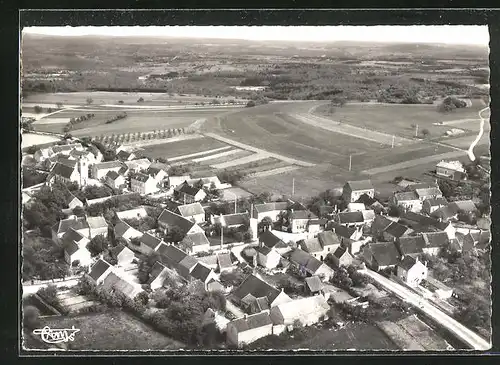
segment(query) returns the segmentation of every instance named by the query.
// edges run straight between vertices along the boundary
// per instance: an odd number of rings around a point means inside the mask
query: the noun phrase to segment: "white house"
[[[206,236],[204,232],[197,232],[195,233],[187,234],[182,241],[182,245],[186,248],[186,252],[196,254],[200,252],[208,252],[210,249],[210,243]]]
[[[122,169],[124,165],[122,162],[118,161],[109,161],[107,162],[98,163],[93,165],[92,166],[92,177],[97,180],[100,180],[106,176],[106,175],[109,171],[113,171],[117,172],[121,169]]]
[[[71,266],[89,266],[92,260],[90,252],[87,250],[86,246],[90,241],[80,233],[71,228],[62,236],[61,241],[64,249],[64,253],[65,261]]]
[[[86,218],[88,226],[89,226],[90,239],[91,239],[98,235],[102,235],[104,237],[108,237],[108,225],[104,217],[102,216],[99,216],[95,217],[88,217]]]
[[[123,244],[119,244],[119,245],[115,247],[111,250],[111,254],[117,261],[117,265],[120,266],[126,266],[130,265],[135,258],[135,256],[134,252],[124,245]]]
[[[112,188],[117,189],[121,189],[125,187],[126,187],[126,180],[124,176],[115,171],[110,171],[109,170],[105,177],[106,185],[110,186]]]
[[[165,279],[167,278],[169,274],[167,269],[165,265],[163,265],[160,261],[156,261],[151,269],[151,270],[147,284],[149,284],[151,289],[153,291],[160,288],[164,286]]]
[[[289,202],[271,202],[273,203],[258,204],[254,205],[253,212],[253,217],[257,219],[259,222],[266,217],[270,217],[271,221],[276,222],[280,213],[285,212],[288,208],[290,204]]]
[[[422,212],[427,214],[428,215],[432,214],[436,210],[441,208],[447,206],[448,204],[447,200],[443,197],[439,198],[432,198],[424,200],[422,206]]]
[[[200,203],[199,202],[195,202],[195,203],[178,206],[177,209],[180,215],[183,217],[196,223],[202,223],[206,221],[205,213],[204,209]]]
[[[152,176],[145,174],[140,173],[136,173],[130,176],[130,190],[145,195],[154,193],[158,191],[159,189],[157,185],[158,183]]]
[[[168,183],[170,188],[175,188],[187,181],[191,179],[192,178],[188,175],[184,175],[182,176],[168,176]]]
[[[436,166],[436,175],[441,176],[452,179],[459,180],[465,177],[466,173],[465,169],[460,161],[445,161],[441,160]]]
[[[412,287],[417,287],[423,280],[427,278],[428,270],[427,266],[417,259],[410,256],[405,256],[401,262],[397,266],[397,277],[408,285]]]
[[[117,217],[121,220],[126,219],[140,219],[145,217],[149,215],[144,207],[138,207],[140,208],[136,208],[118,212],[116,212]]]
[[[310,220],[316,220],[318,217],[311,212],[307,210],[296,210],[292,209],[289,215],[290,227],[291,233],[300,233],[308,231]]]
[[[232,321],[227,324],[227,341],[228,345],[233,346],[240,347],[245,344],[250,344],[258,339],[273,334],[273,323],[269,314],[269,310],[258,313],[242,317]]]
[[[409,210],[417,213],[422,210],[422,199],[421,201],[415,191],[409,191],[407,192],[403,192],[395,193],[391,199],[391,203],[395,206],[399,206],[405,209],[405,210]]]
[[[89,274],[88,274],[98,285],[102,283],[107,276],[113,271],[113,266],[109,263],[103,259],[99,259],[90,269]]]
[[[178,200],[179,201],[185,204],[190,204],[195,202],[199,202],[205,199],[206,195],[205,191],[201,188],[191,186],[186,182],[175,188],[175,194]]]
[[[129,243],[131,239],[140,237],[144,234],[143,233],[133,228],[126,223],[122,221],[120,221],[115,225],[114,229],[114,233],[115,239],[122,238]]]
[[[266,246],[262,245],[255,248],[257,253],[254,257],[255,263],[267,269],[272,269],[277,267],[281,259],[281,255],[273,248],[269,248]]]
[[[207,290],[207,286],[210,281],[213,280],[217,280],[218,278],[214,271],[211,269],[202,264],[203,263],[198,262],[194,267],[191,272],[190,274],[193,279],[201,281],[203,283],[205,290]]]
[[[366,194],[369,198],[374,198],[375,191],[373,186],[370,180],[364,180],[360,181],[349,181],[344,185],[343,189],[343,193],[342,195],[345,202],[350,203],[356,202],[362,195]]]
[[[328,318],[328,314],[330,307],[322,294],[295,300],[277,305],[270,310],[270,317],[274,324],[293,325],[298,321],[303,326],[307,326],[312,325]]]
[[[146,170],[146,174],[147,174],[154,178],[157,183],[158,183],[164,180],[168,175],[166,171],[160,168],[152,166],[151,166]]]

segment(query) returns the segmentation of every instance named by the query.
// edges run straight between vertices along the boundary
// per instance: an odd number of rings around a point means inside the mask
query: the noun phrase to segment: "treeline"
[[[125,112],[123,112],[109,119],[104,123],[109,124],[119,120],[123,119],[127,117],[127,113]]]
[[[73,128],[73,126],[87,120],[89,120],[95,117],[95,114],[93,113],[90,113],[86,114],[76,118],[70,118],[69,122],[64,126],[63,131],[66,133],[70,132]]]

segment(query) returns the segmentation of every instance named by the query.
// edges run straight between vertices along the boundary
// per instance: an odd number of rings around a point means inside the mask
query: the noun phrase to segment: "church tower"
[[[88,162],[85,158],[80,158],[79,162],[78,163],[78,169],[80,176],[80,186],[86,186],[88,181],[88,173],[89,169]]]

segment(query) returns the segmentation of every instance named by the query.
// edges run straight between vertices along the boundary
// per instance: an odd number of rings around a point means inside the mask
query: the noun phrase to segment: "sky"
[[[257,40],[306,41],[316,41],[320,42],[331,41],[395,42],[412,43],[430,43],[471,44],[488,46],[489,40],[488,26],[418,26],[251,26],[185,26],[117,27],[25,27],[22,32],[50,35],[67,36],[98,35],[105,36],[160,36],[177,37]]]

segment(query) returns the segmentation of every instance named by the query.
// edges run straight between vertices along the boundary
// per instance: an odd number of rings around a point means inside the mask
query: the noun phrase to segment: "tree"
[[[30,330],[33,330],[39,327],[40,323],[40,312],[36,307],[32,306],[26,306],[23,310],[23,323],[26,328]]]
[[[34,108],[34,112],[37,114],[41,113],[42,111],[43,113],[43,108],[38,105],[37,104]]]
[[[168,231],[166,235],[166,240],[167,238],[168,242],[174,242],[176,243],[182,241],[185,235],[183,231],[180,227],[176,226],[172,226]]]
[[[147,283],[152,268],[155,263],[160,260],[160,256],[158,252],[154,251],[144,258],[139,261],[138,270],[138,278],[140,283],[143,284]]]
[[[144,101],[143,97],[141,97],[136,101],[139,103],[145,102]]]
[[[331,103],[332,105],[336,106],[340,106],[340,107],[344,106],[346,102],[346,98],[342,96],[338,95],[336,95],[332,98]]]
[[[86,98],[86,102],[88,105],[92,104],[94,100],[93,101],[92,96],[91,98],[90,96]]]
[[[251,100],[247,102],[246,107],[255,107],[256,105],[255,101]]]
[[[109,241],[102,235],[98,235],[94,237],[93,237],[91,241],[87,244],[87,248],[91,254],[92,256],[96,256],[108,249],[109,245]]]
[[[430,135],[430,131],[427,129],[422,129],[422,130],[421,132],[424,138]]]
[[[455,189],[453,185],[453,184],[448,181],[444,180],[439,180],[438,183],[439,188],[443,194],[443,195],[445,198],[449,198],[455,195]]]
[[[61,102],[56,102],[56,105],[58,109],[61,109],[63,107],[63,103]]]

